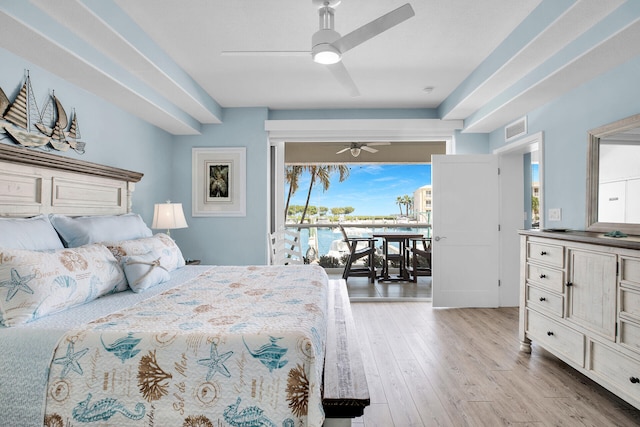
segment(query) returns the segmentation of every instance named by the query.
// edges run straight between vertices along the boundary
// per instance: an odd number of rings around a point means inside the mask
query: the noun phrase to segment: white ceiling
[[[415,16],[344,54],[343,61],[362,95],[352,98],[326,68],[313,62],[310,56],[230,56],[222,53],[231,50],[309,50],[313,33],[318,29],[318,11],[310,0],[32,0],[28,3],[4,0],[0,2],[0,46],[5,48],[94,93],[174,134],[197,134],[201,124],[221,122],[221,107],[267,107],[272,110],[331,109],[439,109],[439,119],[467,119],[470,131],[489,132],[547,100],[549,91],[565,91],[603,70],[596,67],[591,74],[583,69],[591,63],[582,52],[582,63],[574,72],[556,73],[568,66],[565,62],[509,97],[509,89],[621,5],[624,0],[455,0],[411,0]],[[343,0],[335,12],[335,29],[343,35],[404,4],[407,0]],[[521,25],[539,6],[554,10],[556,14]],[[637,53],[634,47],[611,60],[611,66]],[[504,40],[516,30],[519,38],[511,45]],[[638,31],[630,31],[631,40],[638,46]],[[505,100],[492,104],[503,93]],[[434,89],[429,93],[422,91],[426,86]]]
[[[294,57],[231,57],[219,55],[224,50],[311,50],[311,35],[318,29],[318,13],[311,0],[269,1],[161,1],[149,0],[137,1],[117,0],[118,4],[223,107],[266,106],[275,109],[324,108],[432,108],[437,106],[513,29],[537,4],[539,0],[508,1],[500,0],[466,1],[419,0],[412,3],[416,16],[344,54],[343,61],[361,92],[361,97],[351,97],[324,67],[312,61],[310,55]],[[343,35],[404,4],[407,0],[344,0],[335,10],[335,29]],[[429,95],[422,91],[427,85],[435,88]]]

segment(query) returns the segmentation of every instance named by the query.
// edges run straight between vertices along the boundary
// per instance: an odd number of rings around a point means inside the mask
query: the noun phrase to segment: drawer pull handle
[[[552,336],[555,334],[551,331],[548,331],[547,334],[548,336]]]
[[[543,256],[547,255],[547,252],[546,251],[542,251],[541,250],[540,255]]]
[[[568,283],[567,281],[566,286],[569,287],[573,286],[573,283],[569,282]]]
[[[546,278],[546,275],[544,274],[540,274],[539,278],[542,279]]]
[[[636,377],[630,377],[630,382],[635,384],[640,383],[640,379]]]
[[[542,303],[542,301],[546,301],[546,298],[544,297],[540,297],[539,299]]]

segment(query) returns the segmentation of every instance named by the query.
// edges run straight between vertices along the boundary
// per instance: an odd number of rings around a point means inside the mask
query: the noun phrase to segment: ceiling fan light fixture
[[[341,60],[341,53],[332,43],[340,38],[340,34],[331,28],[324,28],[313,34],[312,41],[312,47],[311,51],[313,60],[317,63],[328,65],[335,64]]]
[[[337,63],[341,60],[341,56],[337,49],[331,45],[327,44],[328,45],[319,45],[314,47],[312,53],[313,60],[317,63],[325,65],[329,65]]]
[[[351,154],[353,157],[357,157],[359,156],[361,152],[361,148],[357,147],[352,147],[350,150]]]

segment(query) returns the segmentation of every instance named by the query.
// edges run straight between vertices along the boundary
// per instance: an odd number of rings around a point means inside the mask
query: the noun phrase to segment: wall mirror
[[[587,194],[587,230],[599,232],[621,231],[627,234],[640,235],[640,113],[592,130],[588,131]]]

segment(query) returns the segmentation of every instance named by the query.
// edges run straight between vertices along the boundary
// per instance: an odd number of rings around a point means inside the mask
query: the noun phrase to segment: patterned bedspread
[[[135,305],[96,320],[69,332],[60,340],[50,367],[46,405],[45,426],[111,425],[116,426],[194,426],[203,427],[300,426],[321,427],[324,418],[321,399],[321,388],[326,330],[327,277],[322,268],[309,266],[286,266],[278,268],[262,266],[224,266],[210,268],[194,279]]]

